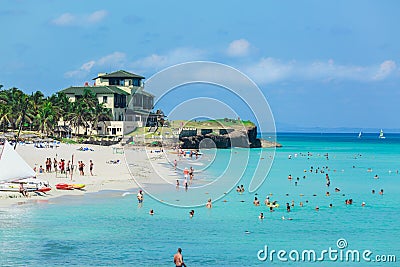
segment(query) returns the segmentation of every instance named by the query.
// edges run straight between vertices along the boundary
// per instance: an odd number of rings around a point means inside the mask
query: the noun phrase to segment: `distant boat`
[[[380,130],[379,139],[384,139],[387,137],[385,137],[382,129]]]
[[[359,138],[363,137],[362,136],[362,132],[360,130],[358,137]]]

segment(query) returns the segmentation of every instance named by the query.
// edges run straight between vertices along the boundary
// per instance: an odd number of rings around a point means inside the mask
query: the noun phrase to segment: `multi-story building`
[[[99,73],[97,77],[93,79],[94,83],[92,87],[87,83],[83,86],[72,86],[62,90],[61,92],[65,93],[71,102],[82,96],[85,89],[90,89],[97,97],[99,103],[103,103],[104,107],[111,109],[111,112],[113,117],[111,121],[106,121],[98,125],[96,129],[92,129],[93,133],[99,135],[110,135],[119,136],[131,132],[137,127],[141,127],[154,124],[159,116],[152,112],[154,101],[154,95],[144,91],[144,77],[122,70],[110,73]]]

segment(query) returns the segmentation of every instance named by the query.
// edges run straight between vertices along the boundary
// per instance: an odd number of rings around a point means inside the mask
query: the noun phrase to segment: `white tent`
[[[13,148],[6,140],[5,142],[2,151],[0,151],[0,182],[14,181],[15,180],[31,177],[33,177],[37,174],[34,171],[24,160]]]

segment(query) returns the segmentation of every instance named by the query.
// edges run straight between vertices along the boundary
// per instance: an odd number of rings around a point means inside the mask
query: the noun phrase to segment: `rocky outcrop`
[[[260,139],[261,143],[261,147],[264,148],[270,148],[275,147],[279,148],[283,146],[279,143],[271,141],[268,141],[264,139]]]
[[[257,138],[257,127],[253,126],[246,129],[236,129],[228,134],[216,135],[218,134],[209,133],[200,135],[188,136],[180,137],[181,147],[185,149],[198,149],[201,142],[201,146],[204,147],[228,148],[235,147],[253,148],[268,147],[278,147],[282,145],[274,142],[263,141]],[[203,142],[202,141],[208,138],[213,142]]]

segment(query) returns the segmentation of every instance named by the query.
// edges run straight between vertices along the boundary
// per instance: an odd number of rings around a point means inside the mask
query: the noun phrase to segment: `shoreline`
[[[73,173],[72,180],[64,174],[57,173],[53,171],[49,173],[37,173],[36,178],[43,180],[48,181],[52,189],[46,193],[41,193],[29,192],[29,198],[24,197],[18,192],[0,192],[0,208],[11,207],[15,205],[26,204],[37,201],[48,200],[60,197],[69,196],[80,196],[92,193],[101,193],[101,191],[112,191],[131,192],[140,188],[138,180],[143,188],[147,185],[157,184],[157,179],[158,173],[166,173],[175,180],[180,178],[178,174],[168,167],[170,164],[165,157],[158,157],[155,159],[146,155],[146,147],[124,147],[117,145],[107,147],[95,145],[61,144],[55,148],[35,148],[32,143],[26,145],[19,145],[16,150],[21,157],[31,166],[38,170],[40,165],[45,166],[46,158],[71,160],[73,154],[74,160],[74,165],[79,161],[83,161],[86,165],[84,169],[86,175],[80,176],[76,167]],[[82,190],[59,190],[54,187],[59,183],[71,183],[86,184]],[[134,153],[133,156],[134,163],[128,162],[125,156],[125,153]],[[89,160],[93,160],[93,176],[90,175],[89,166]],[[89,148],[85,151],[79,151],[80,147]],[[153,164],[149,162],[153,160],[161,164]],[[136,172],[139,168],[142,172]],[[122,148],[124,153],[120,153]],[[109,162],[119,162],[114,164]]]

